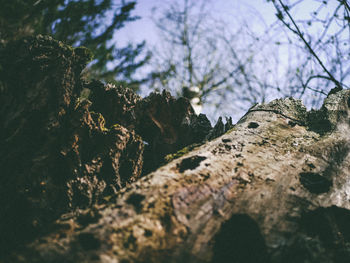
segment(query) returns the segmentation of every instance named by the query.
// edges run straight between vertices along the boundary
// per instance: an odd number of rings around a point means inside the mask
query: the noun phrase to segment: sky
[[[231,22],[233,24],[238,15],[249,20],[253,16],[257,24],[263,22],[268,24],[275,21],[275,9],[271,3],[266,3],[265,0],[214,0],[209,3],[213,15],[217,17],[223,18],[223,20],[228,21],[228,25],[229,27]],[[118,33],[118,43],[123,44],[129,42],[139,42],[145,39],[149,45],[155,45],[158,40],[157,30],[152,19],[152,8],[164,5],[165,0],[138,0],[136,7],[133,13],[135,15],[140,16],[141,19],[128,24],[125,28]],[[168,0],[171,1],[183,1],[181,0]]]
[[[225,21],[228,28],[233,27],[241,20],[249,21],[251,27],[256,27],[258,31],[262,31],[268,27],[268,25],[276,21],[275,16],[275,10],[273,5],[265,0],[208,0],[209,9],[212,16],[217,19]],[[152,18],[154,14],[151,9],[166,7],[166,2],[179,1],[183,2],[183,0],[138,0],[133,14],[139,16],[140,19],[127,24],[123,30],[117,32],[117,44],[122,46],[129,42],[134,43],[138,43],[144,40],[146,41],[148,47],[158,46],[158,50],[162,47],[159,34]],[[221,112],[214,114],[212,113],[216,110],[214,106],[209,108],[207,104],[206,107],[202,107],[203,111],[210,119],[213,123],[221,115],[229,115],[233,117],[234,121],[237,121],[240,116],[243,115],[246,109],[241,110],[237,113],[234,113],[229,110],[225,113]],[[141,96],[147,96],[152,89],[141,89]],[[248,104],[246,108],[251,107]]]
[[[265,0],[207,0],[212,17],[225,21],[227,28],[233,28],[242,21],[248,22],[250,29],[259,34],[263,34],[270,24],[276,23],[276,11],[274,6],[270,1],[269,3]],[[127,42],[138,43],[144,40],[147,42],[147,47],[153,50],[157,50],[163,46],[158,31],[152,19],[154,15],[151,9],[166,7],[166,3],[179,1],[183,3],[183,0],[137,0],[137,4],[133,14],[139,16],[141,19],[129,23],[121,30],[118,33],[115,40],[119,46],[124,46]],[[304,19],[310,16],[310,10],[317,10],[317,0],[305,0],[293,10],[293,16],[297,19]],[[290,58],[287,50],[282,47],[272,47],[272,50],[280,60],[278,66],[281,68],[278,73],[281,79],[285,73],[282,68],[290,62]],[[269,93],[267,97],[267,102],[276,98],[281,97],[281,94],[273,93]],[[339,3],[335,0],[330,0],[327,6],[329,11]],[[247,110],[244,109],[238,113],[229,114],[236,120]],[[208,108],[203,112],[212,116],[211,120],[218,117],[212,114],[212,108]],[[286,36],[281,33],[276,39],[279,41],[287,41]],[[308,106],[307,102],[304,99],[304,103]],[[148,95],[142,92],[142,96]],[[246,105],[247,109],[252,105]],[[312,34],[313,28],[309,29]],[[156,46],[159,48],[152,48]]]

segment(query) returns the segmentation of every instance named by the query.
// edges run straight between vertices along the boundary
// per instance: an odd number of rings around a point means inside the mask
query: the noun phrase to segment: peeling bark
[[[166,154],[173,153],[186,145],[202,141],[216,133],[200,117],[196,116],[186,100],[175,100],[166,93],[158,94],[142,99],[131,93],[100,84],[76,81],[69,96],[49,96],[54,90],[45,81],[35,80],[32,87],[25,82],[27,92],[11,93],[8,78],[3,78],[6,94],[13,101],[19,99],[21,103],[6,104],[2,98],[2,121],[5,125],[2,133],[1,164],[5,172],[0,176],[1,208],[0,222],[3,231],[9,226],[14,232],[18,222],[27,222],[26,229],[39,229],[45,226],[50,228],[33,236],[9,254],[3,254],[3,262],[274,262],[350,262],[350,202],[350,141],[349,137],[350,91],[344,90],[328,96],[320,110],[308,112],[298,99],[276,100],[266,105],[256,105],[235,125],[223,135],[202,145],[195,145],[172,155],[171,162],[140,178],[142,163],[151,160],[150,170],[161,164]],[[54,108],[45,115],[41,115],[37,125],[25,130],[22,122],[26,123],[35,110],[29,111],[35,104]],[[84,88],[101,90],[94,93],[90,101],[78,101],[79,91]],[[14,151],[13,147],[20,145],[28,134],[34,138],[34,147],[23,147]],[[41,103],[31,104],[30,90],[43,92]],[[46,177],[49,193],[32,191]],[[54,133],[46,132],[51,115],[55,117]],[[9,218],[18,216],[17,211],[23,216],[28,213],[28,218],[10,223]],[[67,72],[56,79],[76,79]],[[142,154],[143,140],[148,143],[148,153]],[[107,93],[107,103],[95,103]],[[17,162],[24,156],[33,156],[29,161]],[[45,216],[52,209],[58,209],[52,217]],[[5,231],[2,240],[9,240],[10,235]],[[39,158],[42,152],[51,153],[48,157]],[[49,103],[47,99],[56,97],[58,102]],[[34,209],[37,201],[41,210]],[[18,196],[22,197],[16,201],[10,199]],[[31,223],[40,221],[36,228]],[[25,191],[25,187],[31,189],[28,195]],[[30,204],[24,211],[23,204]],[[10,152],[8,157],[2,148]],[[20,110],[23,104],[27,110]],[[22,205],[10,209],[15,204]],[[224,125],[219,124],[217,130]]]

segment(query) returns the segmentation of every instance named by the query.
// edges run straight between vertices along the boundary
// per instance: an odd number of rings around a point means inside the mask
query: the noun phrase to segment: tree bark
[[[257,105],[250,109],[234,127],[221,136],[189,151],[184,150],[172,156],[178,158],[135,181],[124,185],[115,193],[100,196],[101,201],[83,209],[79,205],[73,210],[67,210],[53,223],[48,231],[4,258],[4,262],[294,262],[350,262],[350,205],[349,201],[350,189],[350,140],[349,135],[350,91],[344,90],[328,96],[320,110],[307,111],[300,101],[291,98],[275,100],[266,105]]]
[[[231,131],[160,168],[122,190],[105,204],[85,211],[78,216],[66,215],[57,221],[57,230],[31,244],[28,249],[41,259],[50,262],[144,262],[308,262],[347,262],[342,260],[349,259],[350,230],[348,224],[350,218],[349,205],[349,162],[348,109],[349,91],[344,91],[330,96],[325,102],[323,109],[325,118],[335,128],[321,135],[308,126],[298,125],[306,122],[306,111],[299,101],[291,99],[273,101],[269,104],[251,109]]]

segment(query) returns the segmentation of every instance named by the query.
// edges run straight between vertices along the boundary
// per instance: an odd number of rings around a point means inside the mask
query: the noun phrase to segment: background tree
[[[286,97],[291,96],[302,99],[308,107],[317,107],[330,90],[336,86],[347,87],[350,72],[349,55],[349,6],[346,1],[302,1],[304,0],[272,1],[277,11],[277,20],[268,23],[252,5],[242,17],[231,11],[231,16],[235,15],[234,22],[227,22],[220,13],[220,19],[214,19],[217,15],[210,1],[199,1],[185,0],[173,2],[168,2],[162,7],[157,8],[153,17],[162,37],[152,64],[155,72],[152,76],[152,85],[159,89],[168,89],[179,95],[199,96],[199,103],[203,105],[204,112],[212,117],[225,114],[238,116],[254,103],[268,101],[277,97]],[[195,88],[186,93],[191,86]]]
[[[150,57],[150,54],[144,52],[145,42],[140,43],[135,45],[129,44],[123,47],[118,47],[114,39],[117,31],[124,27],[126,23],[136,20],[138,17],[132,15],[131,13],[135,7],[137,1],[100,0],[102,1],[90,0],[15,0],[11,1],[5,0],[0,0],[0,41],[3,43],[26,36],[36,34],[48,34],[59,40],[63,41],[74,46],[84,46],[90,49],[94,54],[94,61],[89,65],[88,72],[91,77],[95,77],[105,81],[112,82],[116,80],[120,84],[127,84],[132,87],[137,88],[140,81],[135,81],[134,76],[135,71],[146,63]]]
[[[287,39],[285,48],[297,50],[300,56],[294,58],[294,67],[292,80],[289,84],[294,87],[292,95],[305,99],[308,105],[314,106],[318,106],[322,98],[334,87],[342,88],[348,88],[347,84],[350,78],[350,55],[349,51],[350,37],[349,15],[350,11],[349,5],[346,0],[332,1],[325,0],[303,1],[278,0],[272,2],[276,10],[276,16],[280,23],[275,25],[275,29],[284,33],[279,36],[283,39]]]
[[[220,89],[224,89],[229,92],[232,86],[227,84],[235,73],[239,72],[239,67],[226,67],[224,53],[218,47],[224,43],[217,38],[213,29],[215,26],[215,22],[209,14],[208,9],[208,1],[199,1],[183,0],[185,1],[167,2],[162,8],[154,9],[155,17],[154,22],[159,30],[162,41],[162,46],[157,49],[157,54],[153,61],[154,73],[152,75],[152,85],[158,89],[167,89],[178,95],[182,95],[194,100],[198,107],[205,103],[208,107],[211,99],[210,95]]]
[[[285,80],[280,72],[281,62],[275,48],[270,27],[266,24],[257,11],[251,8],[251,20],[256,20],[261,25],[258,29],[252,26],[252,21],[247,21],[245,17],[235,16],[235,25],[229,24],[224,18],[216,19],[212,6],[216,5],[209,1],[201,1],[185,0],[181,1],[169,2],[154,10],[154,21],[160,33],[161,43],[157,48],[151,64],[153,68],[151,87],[170,90],[174,94],[185,96],[193,100],[199,106],[203,105],[203,110],[212,120],[221,115],[240,115],[255,103],[261,103],[271,99],[279,93],[280,88]]]

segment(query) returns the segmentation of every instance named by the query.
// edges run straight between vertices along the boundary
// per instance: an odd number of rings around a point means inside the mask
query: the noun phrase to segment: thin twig
[[[299,28],[292,17],[288,11],[287,7],[283,4],[281,0],[279,0],[279,2],[281,5],[284,11],[287,15],[293,24],[295,28],[295,30],[293,30],[288,24],[288,28],[293,32],[299,36],[306,46],[311,54],[313,55],[318,62],[319,64],[329,77],[336,85],[337,86],[341,87],[341,85],[327,69],[324,65],[320,58],[319,58],[310,45],[306,40],[303,35]],[[284,22],[283,19],[284,18],[281,18],[282,22]]]

